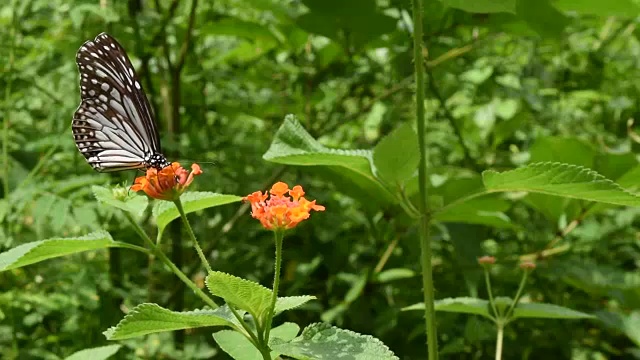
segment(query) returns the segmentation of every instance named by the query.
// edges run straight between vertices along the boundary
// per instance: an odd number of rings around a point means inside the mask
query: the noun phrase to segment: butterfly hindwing
[[[159,138],[151,108],[133,67],[125,51],[117,41],[106,33],[102,33],[93,40],[85,42],[78,51],[76,59],[80,74],[81,104],[74,114],[72,128],[76,145],[91,166],[98,171],[113,171],[163,166],[168,164],[161,154]]]

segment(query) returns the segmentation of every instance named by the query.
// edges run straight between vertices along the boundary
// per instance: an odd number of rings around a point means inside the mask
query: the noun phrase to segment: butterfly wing
[[[72,125],[74,139],[79,150],[94,169],[103,172],[152,167],[152,160],[157,158],[161,151],[158,133],[148,100],[131,63],[123,47],[110,35],[102,33],[93,40],[85,42],[77,52],[76,60],[80,74],[81,103],[74,115]]]

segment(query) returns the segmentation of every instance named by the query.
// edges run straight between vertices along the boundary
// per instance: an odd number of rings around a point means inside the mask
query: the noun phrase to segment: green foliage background
[[[0,117],[2,124],[2,199],[0,203],[0,252],[30,241],[59,236],[76,236],[107,228],[115,239],[142,245],[117,211],[96,203],[90,186],[132,182],[134,173],[96,174],[75,148],[70,129],[71,116],[80,102],[75,57],[79,45],[106,30],[127,48],[157,115],[164,149],[171,159],[200,163],[205,173],[193,185],[199,190],[242,195],[266,189],[277,180],[303,185],[309,196],[328,208],[285,237],[282,295],[312,294],[319,299],[277,319],[305,325],[322,320],[353,331],[376,336],[403,359],[425,359],[424,323],[420,313],[400,309],[422,301],[417,228],[378,187],[327,162],[323,167],[279,156],[272,143],[287,114],[295,114],[306,131],[319,142],[316,148],[373,149],[392,131],[399,137],[414,122],[410,2],[406,0],[318,0],[112,1],[28,0],[0,4]],[[640,110],[640,44],[637,23],[640,7],[634,0],[506,0],[498,1],[426,0],[424,18],[428,77],[427,100],[430,191],[435,201],[446,205],[482,187],[481,170],[506,170],[537,161],[561,162],[592,168],[632,192],[639,184],[638,137],[632,121]],[[594,321],[522,320],[507,327],[504,355],[505,359],[570,358],[640,358],[640,245],[637,228],[640,210],[566,199],[543,194],[510,194],[479,198],[440,216],[434,230],[436,298],[486,295],[476,258],[485,254],[497,256],[494,294],[511,296],[519,284],[518,257],[548,249],[532,276],[524,299],[557,304],[599,316]],[[175,310],[201,308],[199,300],[156,262],[131,251],[113,249],[85,253],[0,273],[0,358],[59,359],[85,348],[108,345],[102,333],[135,305],[149,300]],[[260,229],[245,206],[233,204],[189,215],[214,269],[268,284],[272,276],[273,246],[271,234]],[[437,317],[442,358],[485,359],[494,351],[495,330],[479,317],[442,313]],[[216,346],[209,330],[188,333],[162,334],[124,341],[119,358],[227,358]],[[179,228],[165,231],[163,246],[182,260],[182,269],[203,286],[204,273]],[[416,182],[407,182],[406,193],[415,194]],[[414,161],[409,152],[393,161]]]

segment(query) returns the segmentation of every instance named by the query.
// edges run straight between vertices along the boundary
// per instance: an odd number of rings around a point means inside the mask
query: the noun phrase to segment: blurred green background
[[[419,312],[401,312],[402,308],[422,300],[416,225],[392,206],[373,201],[377,194],[364,194],[330,167],[291,167],[268,162],[262,158],[287,114],[295,114],[308,132],[328,148],[370,149],[399,124],[414,122],[410,0],[296,0],[130,1],[6,0],[0,6],[0,107],[2,154],[0,217],[0,251],[53,236],[79,236],[100,228],[108,229],[116,240],[141,243],[119,212],[96,203],[90,185],[131,183],[136,173],[96,174],[75,148],[69,124],[80,99],[75,54],[80,45],[104,30],[118,39],[130,55],[156,114],[164,149],[170,159],[202,164],[204,172],[193,185],[194,189],[241,195],[268,188],[277,180],[303,185],[310,198],[327,207],[285,238],[282,295],[317,295],[318,300],[276,319],[306,325],[320,320],[379,338],[402,359],[425,359],[424,322]],[[623,178],[629,191],[637,188],[639,136],[632,121],[640,110],[640,48],[638,24],[639,6],[634,0],[514,0],[494,1],[426,0],[424,18],[428,79],[426,97],[431,192],[446,199],[456,198],[478,184],[481,170],[505,170],[536,161],[558,161],[589,167],[614,180]],[[518,284],[517,257],[542,250],[552,241],[564,247],[538,262],[525,295],[526,300],[548,302],[599,315],[594,321],[525,320],[508,326],[505,339],[504,359],[640,359],[640,264],[639,209],[603,206],[539,195],[496,197],[477,203],[434,227],[434,273],[437,298],[486,295],[476,257],[488,254],[499,258],[494,271],[494,294],[512,296]],[[108,344],[101,332],[116,324],[127,310],[142,302],[155,302],[174,310],[199,308],[203,304],[157,263],[128,250],[87,252],[0,274],[0,359],[60,359],[80,349]],[[215,269],[269,285],[273,268],[273,239],[249,215],[247,207],[235,203],[188,216]],[[194,332],[152,335],[124,342],[117,359],[226,359],[207,329]],[[480,318],[439,313],[438,322],[442,359],[486,359],[494,352],[495,329]],[[166,233],[163,245],[197,283],[205,278],[196,255],[175,230]]]

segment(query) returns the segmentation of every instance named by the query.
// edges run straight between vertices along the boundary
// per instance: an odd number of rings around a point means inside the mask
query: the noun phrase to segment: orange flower
[[[198,164],[192,164],[190,172],[186,170],[177,162],[173,162],[171,165],[166,167],[159,171],[154,168],[149,168],[144,176],[136,178],[131,188],[134,191],[143,191],[149,196],[156,199],[171,201],[177,200],[180,196],[192,182],[195,175],[201,174],[202,170]]]
[[[265,228],[269,230],[277,230],[290,229],[298,225],[300,222],[309,218],[311,210],[318,211],[324,211],[325,207],[308,200],[303,197],[305,193],[301,186],[297,185],[290,190],[285,182],[278,182],[272,186],[270,191],[263,194],[261,191],[257,191],[243,198],[244,201],[249,201],[252,209],[252,217],[258,219]]]

